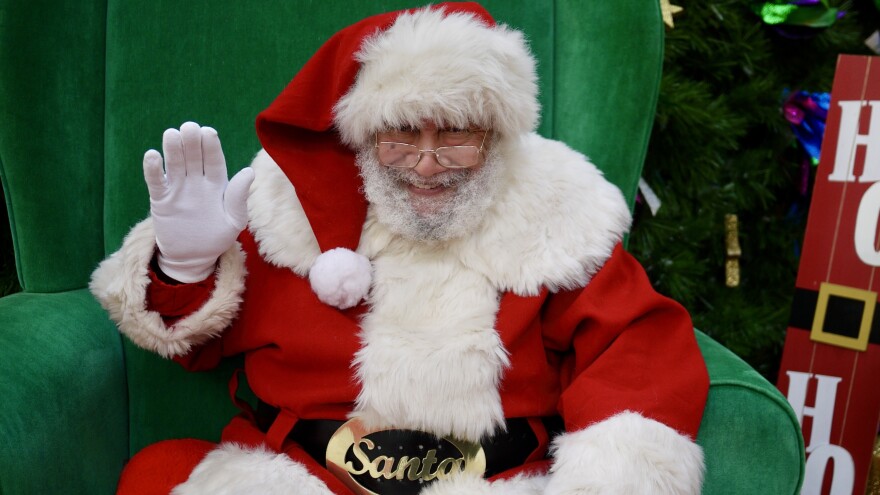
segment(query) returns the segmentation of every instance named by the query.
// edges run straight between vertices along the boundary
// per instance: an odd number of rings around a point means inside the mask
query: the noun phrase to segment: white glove
[[[214,270],[218,257],[233,245],[237,237],[247,224],[246,202],[249,188],[254,178],[254,172],[250,167],[243,169],[228,181],[226,164],[217,132],[209,127],[202,127],[192,122],[186,122],[178,129],[167,129],[163,135],[164,171],[162,154],[152,149],[145,153],[143,163],[144,175],[149,191],[152,217],[159,251],[158,262],[160,269],[171,278],[186,283],[198,282],[207,278]]]

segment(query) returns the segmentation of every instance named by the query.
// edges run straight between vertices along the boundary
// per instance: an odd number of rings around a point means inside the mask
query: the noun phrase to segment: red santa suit
[[[709,383],[688,315],[680,305],[654,292],[639,264],[620,247],[631,218],[623,197],[581,153],[532,133],[538,116],[533,62],[520,33],[495,24],[479,5],[455,4],[408,13],[385,14],[362,21],[331,38],[257,121],[263,148],[251,165],[256,175],[248,200],[249,225],[234,247],[221,256],[215,274],[205,282],[177,286],[164,283],[148,268],[157,246],[150,218],[135,226],[120,250],[103,262],[93,276],[92,290],[131,341],[194,369],[210,369],[224,356],[244,353],[247,379],[256,396],[275,411],[265,426],[246,414],[232,420],[219,447],[200,441],[169,441],[135,457],[120,489],[158,484],[157,471],[180,485],[175,493],[238,493],[232,486],[248,476],[266,485],[249,485],[254,492],[349,493],[349,487],[334,476],[290,434],[296,426],[314,420],[357,420],[370,431],[407,430],[479,443],[503,432],[514,418],[525,418],[538,442],[528,455],[487,480],[478,476],[451,476],[429,484],[424,493],[699,493],[703,467],[700,449],[695,443]],[[503,166],[497,195],[471,233],[445,242],[415,241],[392,231],[363,197],[353,151],[369,143],[375,131],[390,124],[421,122],[427,117],[455,126],[458,118],[493,130],[493,146]],[[344,310],[321,301],[308,277],[317,260],[336,247],[351,248],[370,262],[369,292],[361,303]],[[551,440],[542,420],[559,415],[566,430]],[[449,39],[464,40],[462,52],[449,47]],[[399,74],[423,75],[399,85]],[[164,470],[161,466],[177,455],[183,460]],[[477,56],[476,64],[459,65]]]

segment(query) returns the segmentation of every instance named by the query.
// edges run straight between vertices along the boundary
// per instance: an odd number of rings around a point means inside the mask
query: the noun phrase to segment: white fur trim
[[[700,493],[704,469],[702,449],[689,438],[662,424],[633,412],[624,412],[577,432],[562,435],[554,441],[553,449],[554,461],[545,495],[579,494],[652,495],[691,495]]]
[[[261,150],[256,156],[250,166],[255,171],[255,178],[250,190],[248,201],[249,229],[253,234],[258,244],[258,251],[265,260],[276,266],[289,268],[301,276],[306,276],[321,251],[304,211],[296,195],[294,187],[282,171],[265,150]]]
[[[148,271],[150,261],[156,249],[152,219],[148,218],[134,227],[125,238],[120,249],[102,262],[92,275],[89,289],[116,323],[121,332],[130,338],[138,346],[157,353],[166,358],[186,354],[192,346],[200,344],[220,334],[231,322],[237,314],[241,301],[245,278],[244,255],[238,242],[220,257],[216,275],[215,289],[207,302],[194,313],[182,319],[170,328],[166,327],[159,313],[146,310],[146,289],[150,282]]]
[[[502,156],[509,157],[503,164],[507,172],[500,196],[488,213],[477,234],[462,239],[462,257],[468,265],[492,278],[500,290],[509,290],[521,295],[536,295],[545,287],[552,291],[585,287],[610,256],[615,246],[621,241],[631,222],[630,210],[620,190],[604,178],[599,170],[582,155],[560,142],[529,134],[520,140],[500,141]]]
[[[334,118],[344,142],[358,148],[370,140],[375,131],[388,126],[417,125],[425,118],[457,127],[475,125],[493,129],[497,135],[517,135],[534,130],[538,121],[539,108],[534,60],[521,33],[501,24],[490,28],[471,13],[445,13],[442,9],[427,8],[400,15],[389,29],[365,40],[355,58],[362,64],[354,86],[334,107]]]
[[[174,488],[171,495],[250,495],[254,494],[267,495],[333,495],[324,482],[309,473],[304,466],[285,455],[273,452],[260,447],[254,448],[246,448],[227,442],[208,454],[193,471],[186,482]]]
[[[344,309],[357,305],[361,300],[365,298],[370,289],[372,268],[369,259],[346,248],[334,248],[323,253],[317,257],[309,273],[311,287],[321,301],[329,305]]]
[[[461,475],[433,482],[420,492],[420,495],[542,495],[547,482],[547,477],[542,475],[531,476],[519,475],[510,479],[499,480],[491,482],[479,477]]]
[[[530,134],[518,139],[504,139],[497,142],[502,159],[501,166],[505,168],[499,195],[474,233],[448,242],[445,249],[453,253],[465,266],[483,275],[500,291],[511,291],[519,295],[537,295],[544,287],[553,291],[585,287],[594,275],[604,264],[629,227],[631,220],[629,208],[620,190],[604,178],[599,170],[582,155],[560,142]],[[396,237],[370,213],[359,250],[374,259],[384,253],[385,247]]]
[[[477,440],[498,430],[505,421],[498,389],[504,369],[509,365],[507,353],[494,327],[499,298],[497,290],[488,279],[464,266],[454,252],[397,238],[388,244],[381,255],[374,259],[374,284],[368,300],[371,306],[361,323],[361,348],[355,356],[356,375],[361,387],[352,416],[357,417],[369,427],[393,426],[432,432],[438,435]]]
[[[467,266],[488,279],[500,291],[511,291],[519,295],[535,295],[546,287],[553,290],[583,288],[608,258],[629,227],[631,219],[629,208],[618,188],[607,181],[599,170],[582,155],[562,143],[531,134],[519,139],[503,139],[498,141],[507,171],[501,193],[474,235],[447,243],[446,247]],[[252,164],[256,177],[248,202],[250,218],[249,228],[258,241],[260,254],[269,262],[305,276],[321,251],[293,188],[280,169],[264,151],[260,151]],[[382,256],[386,246],[396,237],[369,215],[358,251],[372,260]]]

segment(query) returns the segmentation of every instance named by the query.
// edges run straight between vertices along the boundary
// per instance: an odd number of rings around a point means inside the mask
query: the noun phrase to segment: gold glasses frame
[[[379,131],[375,135],[375,147],[380,157],[380,164],[387,167],[401,169],[412,169],[417,167],[425,153],[433,153],[437,161],[443,168],[450,169],[465,169],[475,167],[479,162],[468,165],[457,165],[444,157],[444,152],[449,152],[458,149],[472,149],[476,150],[475,156],[482,154],[487,138],[491,131],[489,130],[474,130],[473,133],[481,132],[485,133],[479,147],[472,145],[441,146],[434,149],[420,149],[417,145],[392,141],[379,141]],[[382,145],[396,146],[400,146],[409,151],[402,151],[400,156],[414,156],[417,154],[417,160],[411,165],[406,164],[406,160],[402,161],[402,165],[389,164],[381,162]]]

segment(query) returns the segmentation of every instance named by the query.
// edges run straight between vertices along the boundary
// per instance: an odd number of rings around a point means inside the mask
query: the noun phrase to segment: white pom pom
[[[320,254],[311,268],[309,274],[309,278],[312,289],[321,301],[329,305],[344,309],[357,305],[367,294],[371,286],[372,272],[371,264],[368,258],[345,248],[335,248]]]

